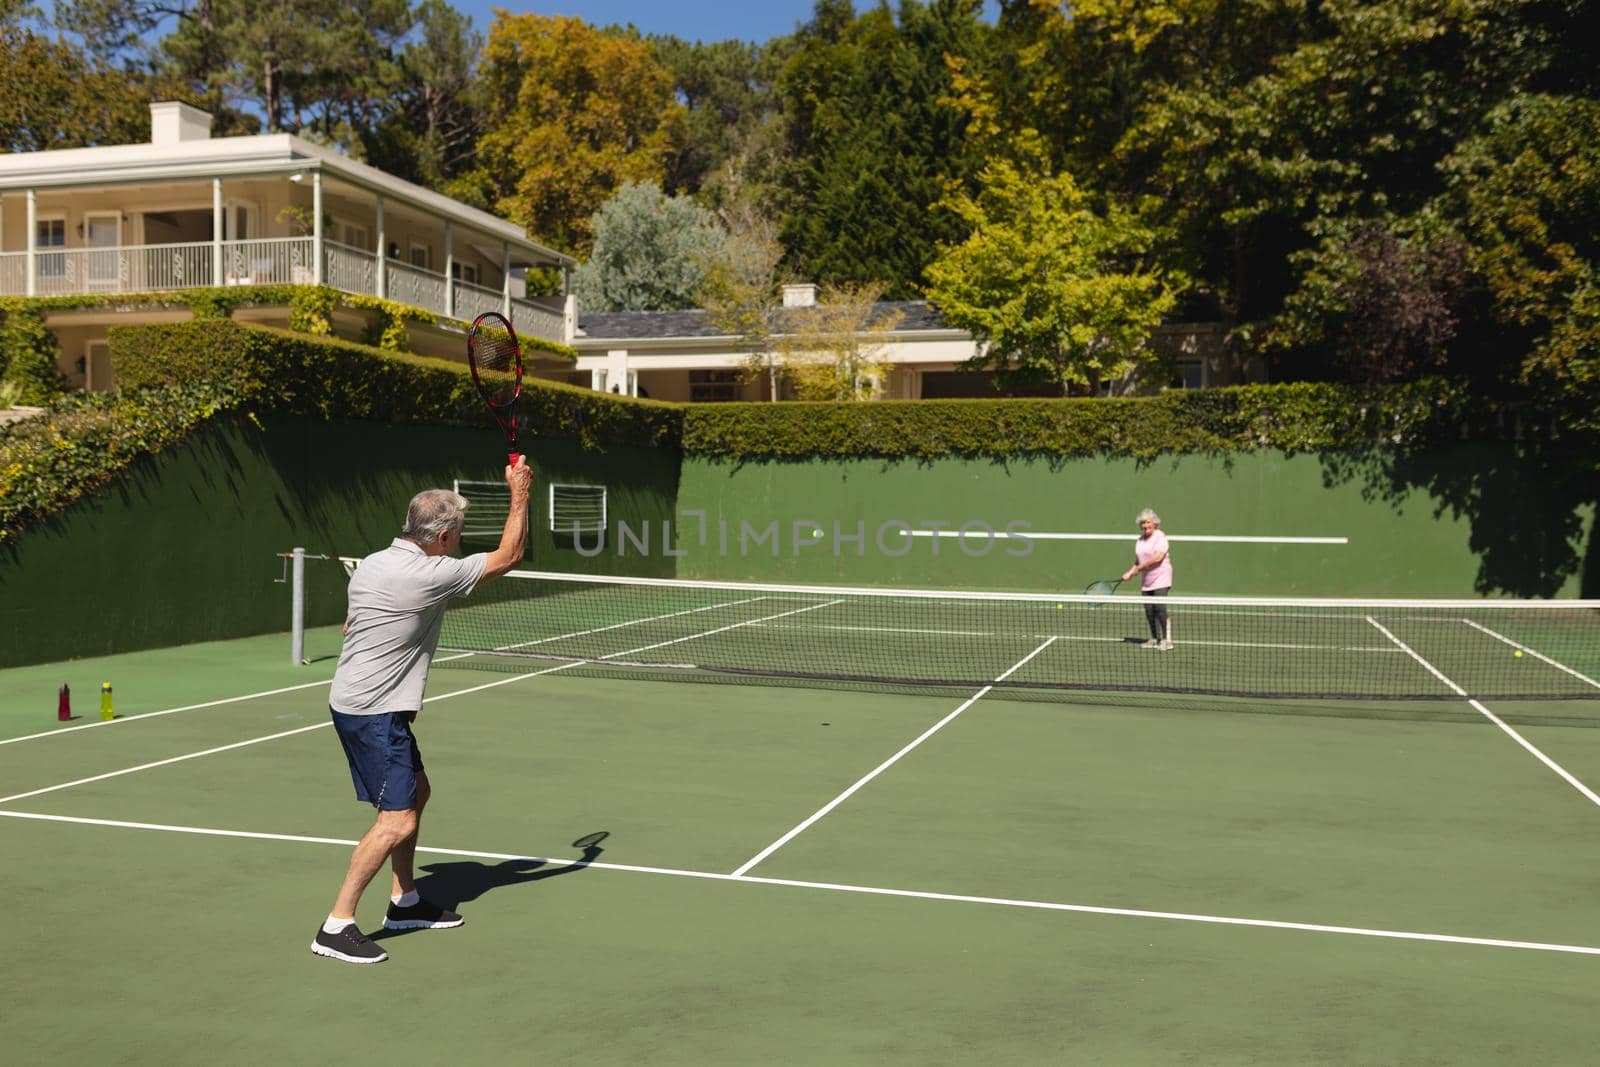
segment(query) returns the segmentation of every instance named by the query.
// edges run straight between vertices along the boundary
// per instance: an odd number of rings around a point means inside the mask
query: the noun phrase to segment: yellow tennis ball
[[[1515,658],[1522,658],[1524,653],[1520,650],[1515,650],[1513,654]]]
[[[1065,605],[1063,604],[1065,603],[1058,603],[1057,608],[1059,610],[1063,610]]]

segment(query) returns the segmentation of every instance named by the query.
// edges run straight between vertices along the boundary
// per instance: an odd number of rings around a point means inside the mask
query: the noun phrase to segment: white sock
[[[403,907],[408,907],[416,905],[420,900],[420,895],[415,889],[399,896],[392,896],[391,900],[396,906]]]
[[[330,915],[325,921],[323,925],[323,932],[330,934],[336,934],[348,926],[354,924],[354,919],[337,919]]]

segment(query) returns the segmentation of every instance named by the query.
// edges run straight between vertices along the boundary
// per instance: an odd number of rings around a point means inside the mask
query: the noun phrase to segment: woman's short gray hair
[[[1137,516],[1136,523],[1142,523],[1147,520],[1153,521],[1159,527],[1161,523],[1160,517],[1153,509],[1145,508]]]
[[[455,492],[441,489],[427,489],[413,497],[408,507],[402,535],[423,544],[436,542],[442,533],[452,529],[459,533],[470,501]]]

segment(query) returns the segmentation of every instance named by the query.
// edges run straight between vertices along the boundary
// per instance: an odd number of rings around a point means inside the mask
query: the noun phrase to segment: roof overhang
[[[712,350],[748,349],[741,337],[734,335],[651,338],[629,338],[592,336],[575,338],[569,345],[581,353],[589,354],[617,350],[626,350],[630,352],[696,352]],[[889,334],[888,344],[903,344],[957,341],[969,341],[971,336],[963,330],[946,329],[894,331]]]

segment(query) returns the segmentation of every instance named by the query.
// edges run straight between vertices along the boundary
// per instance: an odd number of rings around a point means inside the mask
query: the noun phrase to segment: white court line
[[[331,722],[319,723],[248,740],[131,767],[0,798],[2,804],[142,771],[299,734],[331,725]]]
[[[1369,622],[1448,687],[1465,699],[1468,704],[1487,718],[1527,751],[1559,776],[1596,806],[1600,806],[1600,796],[1535,746],[1476,699],[1472,698],[1459,686],[1436,669],[1426,660],[1374,619],[1368,617]]]
[[[1012,633],[863,626],[850,626],[801,623],[770,625],[762,628],[802,631],[829,630],[892,634],[980,637],[1014,640],[1023,634]],[[1370,652],[1394,655],[1401,654],[1399,649],[1388,647],[1298,644],[1185,639],[1181,645],[1227,648],[1253,648],[1304,651]],[[1026,636],[1036,639],[1048,637],[1069,641],[1095,643],[1124,644],[1130,642],[1128,637],[1058,634],[1054,635],[1034,633]]]
[[[0,804],[56,791],[265,742],[333,725],[331,719],[325,722],[149,763],[1,798]],[[576,660],[472,687],[425,697],[422,703],[427,704],[505,685],[530,678],[553,673],[612,657],[623,656],[650,649],[706,636],[764,620],[751,620],[668,641],[610,654],[597,660]],[[817,604],[795,611],[808,611],[829,605]],[[791,611],[782,614],[795,614]]]
[[[331,726],[333,720],[329,720],[294,729],[122,769],[90,777],[0,798],[1,804],[138,772],[279,739]],[[575,664],[569,663],[473,687],[424,698],[423,704],[454,697],[569,668]]]
[[[417,845],[417,853],[500,861],[524,861],[584,866],[600,870],[688,878],[713,881],[1060,912],[1332,934],[1387,939],[1600,956],[1600,947],[1559,943],[1503,939],[1167,911],[1163,911],[912,890],[635,865]],[[0,816],[14,819],[176,833],[227,838],[355,847],[357,840],[242,831],[0,810]]]
[[[1055,641],[1053,637],[1045,641],[995,679],[993,683],[985,686],[942,719],[809,817],[762,850],[732,873],[732,877],[740,877],[828,813],[888,768],[937,732],[992,690],[993,685],[1003,681]]]
[[[104,721],[97,721],[0,740],[0,746],[70,733],[86,729],[144,720],[176,713],[203,709],[322,686],[331,686],[332,678],[323,680],[252,693],[195,704],[124,716]],[[688,611],[672,612],[595,629],[565,634],[528,643],[532,644],[585,635],[628,626],[638,625],[684,614],[747,603],[766,598],[756,597],[745,600],[728,602]],[[487,654],[486,649],[433,658],[434,665]]]
[[[675,617],[752,603],[769,598],[760,596],[730,601],[690,609],[687,609],[586,630],[563,634],[497,647],[493,652],[505,652],[560,640],[595,634]],[[487,650],[463,651],[463,655],[474,655]]]
[[[977,531],[953,530],[900,530],[904,536],[932,538],[1001,539],[1032,540],[1100,541],[1126,542],[1137,540],[1137,534],[1125,533],[1117,534],[1019,531],[1011,532],[987,529]],[[1349,543],[1349,537],[1325,536],[1169,535],[1167,540],[1175,542],[1266,544],[1311,544],[1344,545]]]
[[[331,678],[324,680],[226,698],[207,702],[125,716],[103,721],[97,721],[1,740],[0,746],[31,740],[62,735],[86,729],[139,721],[181,712],[191,711],[311,688],[331,685]]]
[[[1574,677],[1595,688],[1600,688],[1600,682],[1507,637],[1493,630],[1483,626],[1469,619],[1462,619],[1461,621],[1474,628]]]

